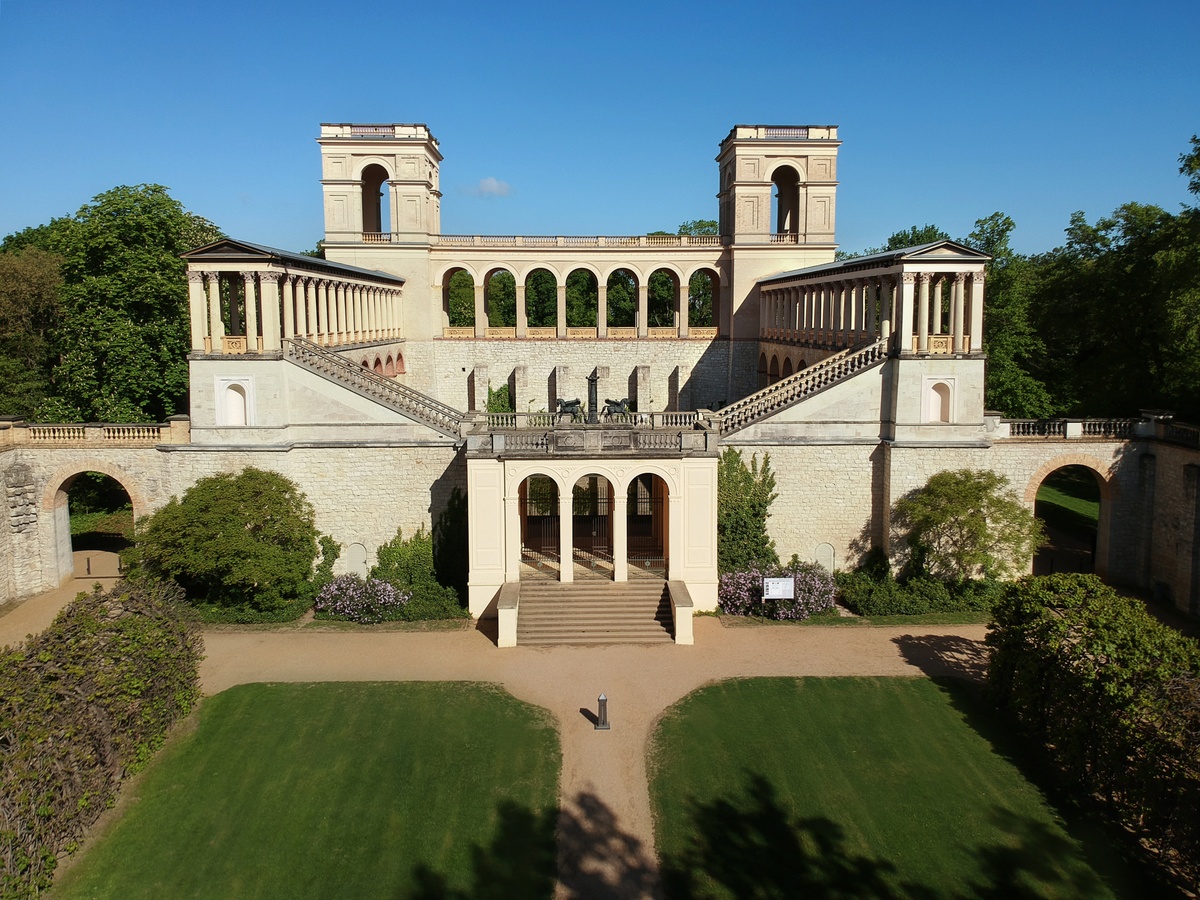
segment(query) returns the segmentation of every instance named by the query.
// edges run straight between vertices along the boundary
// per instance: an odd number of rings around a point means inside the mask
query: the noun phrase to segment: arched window
[[[714,270],[704,269],[694,273],[689,279],[688,298],[688,316],[689,326],[702,327],[715,327],[717,323],[716,309],[719,298],[719,278]]]
[[[526,278],[525,302],[528,328],[554,328],[557,323],[557,281],[553,273],[543,268],[538,268],[529,273]]]
[[[799,203],[799,175],[795,169],[790,166],[781,166],[773,172],[772,180],[775,190],[772,200],[774,229],[776,233],[798,235],[800,214]]]
[[[648,327],[672,327],[677,325],[676,315],[677,277],[673,272],[667,269],[659,269],[651,273],[648,282]]]
[[[627,269],[618,269],[610,275],[607,282],[606,299],[606,325],[610,327],[635,327],[637,319],[638,285],[636,276]]]
[[[384,366],[381,358],[377,356],[375,359],[374,364],[373,370],[376,374],[383,375],[384,373]]]
[[[232,384],[226,387],[224,399],[225,407],[225,426],[245,426],[247,422],[247,400],[244,387],[239,384]]]
[[[950,423],[952,414],[952,395],[951,386],[945,382],[939,381],[930,384],[929,391],[927,421],[937,423]]]
[[[443,277],[443,312],[445,324],[451,327],[466,327],[475,325],[474,279],[466,270],[459,268],[446,273]]]
[[[793,368],[791,358],[785,358],[781,375],[782,378],[787,378],[793,374]]]
[[[394,377],[396,373],[393,359],[391,355],[389,354],[386,359],[383,374],[387,377]]]
[[[377,234],[390,232],[390,211],[385,187],[389,177],[387,171],[379,164],[372,164],[365,167],[362,174],[362,210],[363,216],[362,231],[367,234]]]
[[[406,373],[405,363],[402,354],[397,354],[395,374],[398,376]]]

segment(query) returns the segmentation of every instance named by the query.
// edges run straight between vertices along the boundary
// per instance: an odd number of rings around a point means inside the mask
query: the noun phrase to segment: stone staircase
[[[521,583],[517,628],[517,645],[591,644],[610,643],[671,643],[673,639],[672,614],[666,581],[647,578],[618,583],[605,580],[581,580],[569,583],[528,581]]]
[[[334,352],[301,338],[295,337],[284,341],[286,358],[291,362],[356,393],[394,410],[449,437],[459,439],[462,435],[463,413],[405,385],[370,371]]]
[[[758,421],[814,395],[863,371],[881,364],[887,357],[887,340],[881,340],[868,345],[847,350],[812,365],[717,411],[713,417],[719,421],[719,431],[724,436],[748,427]]]

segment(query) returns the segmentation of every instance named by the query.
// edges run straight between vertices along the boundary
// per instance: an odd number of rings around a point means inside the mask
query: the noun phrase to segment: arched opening
[[[391,224],[390,205],[385,186],[389,176],[386,170],[379,164],[370,164],[363,169],[361,180],[362,190],[362,206],[363,220],[362,229],[365,234],[377,234],[390,232]]]
[[[521,513],[521,557],[520,578],[524,580],[532,578],[558,579],[560,565],[559,543],[560,537],[560,521],[558,487],[552,479],[544,475],[530,475],[519,486],[519,506]]]
[[[384,373],[385,377],[394,377],[396,373],[393,357],[389,354],[386,358],[384,366]]]
[[[516,324],[516,296],[514,276],[506,270],[497,269],[490,272],[485,277],[485,307],[489,328],[513,328]]]
[[[648,280],[648,327],[672,327],[677,325],[676,308],[676,299],[678,295],[678,278],[671,270],[659,269],[652,272]]]
[[[369,359],[365,358],[361,361],[361,367],[366,369],[370,369],[370,364]]]
[[[792,360],[788,356],[784,361],[781,374],[781,378],[787,378],[793,374]]]
[[[576,269],[569,274],[566,281],[566,302],[567,326],[584,328],[597,326],[598,317],[598,284],[596,276],[588,269]]]
[[[666,483],[657,475],[644,473],[635,477],[629,484],[627,496],[627,545],[628,571],[631,578],[641,576],[665,578],[668,572],[669,552],[668,491]]]
[[[950,385],[944,382],[936,382],[930,386],[930,391],[928,400],[929,406],[928,421],[936,423],[951,423],[951,390]]]
[[[719,295],[719,277],[715,271],[704,269],[692,274],[689,280],[688,302],[689,326],[702,327],[715,327],[717,322],[716,313],[716,302]]]
[[[773,355],[771,359],[768,371],[768,384],[773,384],[779,380],[779,374],[780,370],[778,357]]]
[[[768,386],[769,380],[768,363],[765,354],[760,354],[757,373],[758,375],[758,388],[761,389]]]
[[[225,409],[224,410],[223,425],[230,426],[244,426],[248,424],[248,406],[246,393],[244,387],[239,384],[230,384],[225,389],[223,399]]]
[[[636,276],[628,269],[618,269],[610,275],[607,282],[606,305],[606,324],[610,327],[636,327],[636,321],[638,294],[638,284]]]
[[[781,166],[772,174],[772,182],[775,188],[772,199],[772,220],[775,224],[775,233],[796,235],[799,231],[799,187],[800,179],[796,170],[790,166]]]
[[[117,577],[121,572],[120,553],[133,545],[134,514],[131,496],[126,488],[114,478],[104,473],[89,471],[76,474],[65,480],[56,495],[55,521],[59,544],[60,572],[65,577],[74,572],[75,577]]]
[[[395,375],[399,376],[400,375],[406,374],[406,366],[402,354],[398,354],[396,360]]]
[[[377,356],[374,363],[373,371],[377,374],[382,376],[384,373],[384,366],[383,362],[380,357]]]
[[[465,269],[457,268],[443,276],[443,314],[448,327],[471,327],[475,325],[474,282],[472,276]]]
[[[611,579],[613,575],[612,490],[610,482],[603,476],[591,474],[579,478],[573,487],[572,498],[572,556],[575,566],[576,577],[587,576]]]
[[[542,267],[530,272],[526,279],[525,299],[527,326],[533,328],[554,328],[557,324],[557,279],[553,273]]]
[[[1058,573],[1094,573],[1096,569],[1096,554],[1102,498],[1099,476],[1089,466],[1070,465],[1054,470],[1044,478],[1036,493],[1035,514],[1042,520],[1048,542],[1035,553],[1033,571],[1035,575]]]

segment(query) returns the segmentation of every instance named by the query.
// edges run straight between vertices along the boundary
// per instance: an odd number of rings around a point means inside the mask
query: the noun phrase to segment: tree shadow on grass
[[[558,876],[566,896],[578,900],[619,900],[660,896],[657,866],[640,839],[619,828],[613,810],[597,796],[589,792],[580,792],[566,804],[559,816]]]
[[[925,674],[932,677],[952,676],[982,683],[986,676],[987,662],[987,648],[984,642],[953,635],[902,635],[893,639],[905,661],[917,667]]]

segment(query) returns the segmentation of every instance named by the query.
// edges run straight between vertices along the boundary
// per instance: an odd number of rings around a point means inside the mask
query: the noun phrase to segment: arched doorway
[[[612,487],[608,479],[601,475],[589,474],[578,479],[573,487],[572,498],[572,556],[575,566],[574,571],[575,577],[596,577],[609,579],[613,578],[613,556]]]
[[[544,475],[531,475],[522,481],[518,495],[519,499],[521,534],[521,556],[520,579],[557,579],[560,571],[559,539],[560,533],[559,492],[554,480]]]
[[[387,170],[377,164],[370,164],[363,169],[361,182],[362,190],[362,210],[363,216],[362,229],[365,234],[377,234],[390,232],[390,211],[387,193],[385,187],[389,177]]]
[[[703,269],[693,273],[689,280],[688,301],[688,312],[689,326],[702,327],[717,327],[716,305],[719,297],[719,278],[714,270]]]
[[[92,471],[76,473],[64,480],[55,495],[55,522],[57,534],[60,580],[67,580],[73,572],[75,577],[117,577],[122,570],[119,554],[133,545],[134,508],[131,495],[123,484],[108,474]]]
[[[799,189],[800,179],[796,170],[790,166],[781,166],[772,174],[772,182],[775,189],[772,198],[772,219],[776,234],[797,235],[799,230]]]
[[[474,281],[470,273],[460,267],[446,273],[443,277],[443,298],[442,296],[444,324],[449,327],[469,327],[475,325]]]
[[[667,578],[669,555],[668,488],[662,478],[649,472],[637,476],[630,482],[627,493],[627,546],[628,572],[630,578],[644,576],[648,577]]]
[[[1038,486],[1035,503],[1035,514],[1042,520],[1048,542],[1035,553],[1032,572],[1037,575],[1057,573],[1094,573],[1096,569],[1096,555],[1102,499],[1102,487],[1097,473],[1084,465],[1067,465],[1050,472]]]

